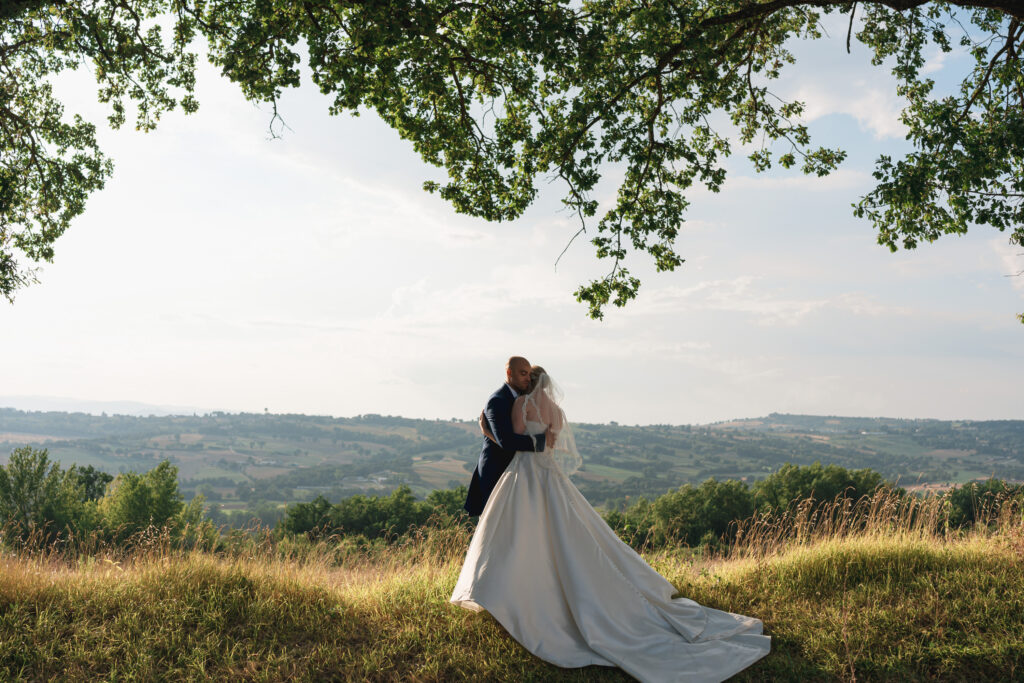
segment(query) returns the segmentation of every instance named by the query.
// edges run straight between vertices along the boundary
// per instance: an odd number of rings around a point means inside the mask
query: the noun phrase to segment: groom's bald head
[[[506,363],[506,375],[508,384],[519,393],[523,393],[529,389],[530,383],[530,373],[531,365],[527,359],[519,356],[511,356]]]

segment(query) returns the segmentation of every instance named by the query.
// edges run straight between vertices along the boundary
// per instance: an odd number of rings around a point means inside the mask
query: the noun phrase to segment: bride
[[[704,607],[687,598],[672,598],[676,589],[615,534],[568,478],[582,464],[560,404],[560,393],[542,367],[532,367],[530,392],[516,398],[511,419],[518,434],[555,434],[554,442],[541,452],[518,452],[498,481],[483,510],[450,601],[472,611],[488,611],[526,650],[559,667],[618,666],[641,681],[722,681],[767,655],[771,639],[763,635],[761,620]]]

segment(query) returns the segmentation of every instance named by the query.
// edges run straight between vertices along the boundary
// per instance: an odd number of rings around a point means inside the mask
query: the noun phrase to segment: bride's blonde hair
[[[532,392],[535,388],[538,380],[541,375],[546,373],[545,369],[538,365],[533,365],[530,370],[530,374],[531,382],[529,390]]]

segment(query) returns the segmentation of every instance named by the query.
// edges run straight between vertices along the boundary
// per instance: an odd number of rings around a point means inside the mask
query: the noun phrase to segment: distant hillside
[[[376,415],[341,418],[302,415],[213,413],[193,416],[132,416],[0,409],[0,464],[14,447],[30,443],[46,446],[52,458],[67,464],[91,465],[111,473],[148,470],[166,458],[177,466],[185,495],[202,492],[210,502],[241,509],[307,500],[321,494],[333,501],[357,493],[384,494],[405,482],[420,496],[434,489],[466,484],[482,443],[475,422],[422,420]],[[698,426],[590,424],[573,425],[585,466],[573,479],[594,505],[618,505],[633,496],[655,497],[686,483],[697,483],[708,478],[757,480],[785,464],[834,463],[851,469],[871,468],[904,485],[957,483],[992,476],[1017,481],[1024,479],[1024,421],[943,421],[770,414],[766,417]]]

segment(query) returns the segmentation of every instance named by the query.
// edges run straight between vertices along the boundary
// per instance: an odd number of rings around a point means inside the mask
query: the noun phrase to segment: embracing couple
[[[466,511],[480,518],[450,601],[469,610],[489,612],[515,639],[536,656],[560,667],[617,666],[641,681],[722,681],[767,655],[771,639],[763,634],[760,620],[705,607],[687,598],[673,598],[676,589],[616,535],[568,478],[581,463],[556,385],[543,369],[515,355],[506,364],[506,383],[489,398],[480,420],[485,442],[467,494]]]

